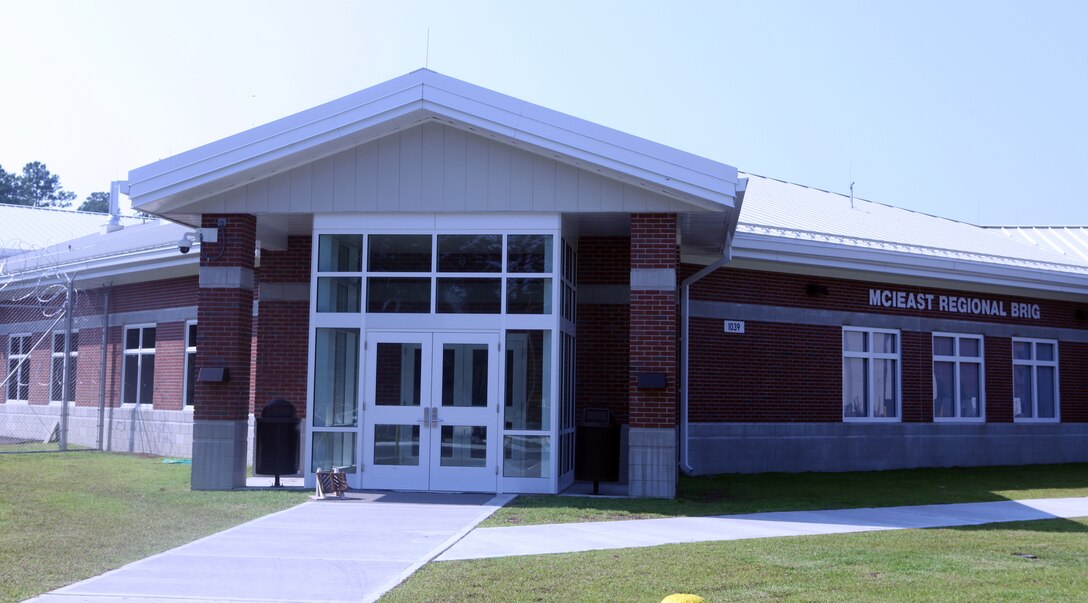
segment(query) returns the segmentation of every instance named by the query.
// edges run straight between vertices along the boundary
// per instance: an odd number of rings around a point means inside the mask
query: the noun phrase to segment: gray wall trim
[[[129,324],[148,323],[162,323],[192,320],[197,319],[197,306],[187,306],[185,307],[117,313],[111,313],[109,323],[111,327]],[[44,319],[4,324],[0,325],[0,335],[6,336],[15,333],[39,333],[47,330],[52,331],[64,330],[64,320]],[[76,317],[73,321],[73,330],[93,329],[98,331],[101,327],[102,319],[101,314]]]
[[[838,327],[846,325],[920,332],[953,332],[979,334],[995,337],[1034,337],[1081,343],[1088,343],[1088,330],[1012,324],[1006,324],[938,318],[904,316],[873,313],[772,306],[691,300],[690,305],[691,317]]]
[[[929,467],[980,466],[1088,462],[1088,423],[1017,424],[1012,423],[956,424],[924,423],[877,424],[839,423],[691,423],[688,455],[696,474],[821,471],[858,471]]]
[[[199,273],[199,287],[204,288],[230,288],[253,289],[255,284],[253,269],[234,266],[230,267],[202,266]]]
[[[627,285],[579,285],[577,289],[577,302],[579,305],[584,304],[606,304],[625,305],[630,303],[630,287]]]
[[[655,291],[671,291],[676,289],[676,271],[672,268],[642,269],[633,268],[631,271],[631,290],[644,291],[644,290]]]
[[[263,302],[309,302],[310,296],[310,283],[261,283],[259,287],[259,299]]]
[[[129,324],[150,323],[167,323],[197,319],[197,305],[178,308],[138,311],[110,314],[110,326],[121,326]]]

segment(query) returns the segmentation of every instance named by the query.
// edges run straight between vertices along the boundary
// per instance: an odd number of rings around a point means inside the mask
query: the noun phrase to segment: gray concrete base
[[[628,436],[629,440],[628,479],[629,495],[633,497],[674,498],[676,493],[677,471],[676,448],[676,432],[674,428],[630,428]]]
[[[246,466],[249,422],[245,420],[233,421],[193,420],[193,460],[191,480],[191,489],[196,490],[229,490],[246,487]]]
[[[876,424],[842,423],[691,423],[690,427],[689,459],[696,475],[725,473],[866,471],[929,467],[1012,465],[1088,462],[1088,423],[1027,424],[1023,423],[986,423],[982,424],[920,423]]]
[[[105,408],[101,414],[97,407],[69,406],[69,429],[67,441],[72,448],[98,448],[100,416],[103,427],[101,434],[103,449],[116,452],[156,454],[171,457],[190,458],[192,443],[192,411],[156,410],[141,406],[127,406],[119,408]],[[0,405],[0,436],[38,441],[44,441],[61,421],[61,404],[35,405],[6,403]]]

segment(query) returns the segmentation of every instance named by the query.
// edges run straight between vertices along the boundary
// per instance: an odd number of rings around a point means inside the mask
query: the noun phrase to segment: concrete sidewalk
[[[248,602],[373,601],[452,544],[512,497],[508,495],[400,493],[351,493],[346,500],[313,501],[264,517],[57,590],[32,600],[39,603],[73,603],[82,601],[98,603],[243,601]]]
[[[876,508],[763,513],[725,516],[675,518],[489,528],[476,529],[436,558],[440,561],[654,546],[670,544],[803,535],[846,533],[897,529],[947,527],[1003,522],[1078,517],[1088,516],[1088,497]]]

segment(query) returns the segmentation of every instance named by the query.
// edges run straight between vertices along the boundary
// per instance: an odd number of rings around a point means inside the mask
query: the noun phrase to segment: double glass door
[[[455,333],[373,332],[367,333],[366,354],[362,481],[367,488],[495,492],[497,488],[498,448],[498,333]]]

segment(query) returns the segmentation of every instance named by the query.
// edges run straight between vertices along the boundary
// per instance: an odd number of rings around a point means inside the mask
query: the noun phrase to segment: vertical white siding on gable
[[[350,149],[210,198],[208,206],[225,213],[395,212],[463,212],[467,211],[562,212],[665,212],[681,210],[686,204],[526,150],[438,123],[427,123]]]

